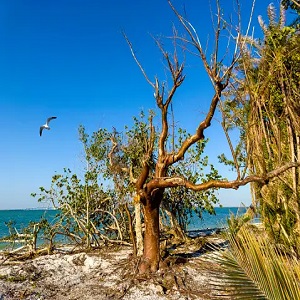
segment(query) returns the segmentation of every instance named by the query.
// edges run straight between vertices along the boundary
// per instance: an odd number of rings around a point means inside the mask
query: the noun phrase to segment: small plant
[[[245,214],[246,215],[237,216],[239,215],[235,216],[232,212],[227,220],[229,231],[231,234],[235,236],[244,224],[245,224],[251,220],[250,216]]]

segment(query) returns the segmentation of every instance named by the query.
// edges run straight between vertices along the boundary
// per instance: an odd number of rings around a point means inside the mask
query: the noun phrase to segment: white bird
[[[57,118],[58,117],[50,117],[46,120],[46,124],[42,125],[40,128],[40,136],[42,136],[42,132],[44,128],[45,129],[50,130],[49,123],[50,121]]]

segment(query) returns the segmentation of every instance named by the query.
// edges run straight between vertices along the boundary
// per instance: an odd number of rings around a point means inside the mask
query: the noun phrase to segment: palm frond
[[[221,295],[226,299],[226,295],[230,299],[245,299],[250,300],[258,299],[287,300],[300,299],[300,287],[299,283],[300,273],[299,262],[281,254],[261,236],[255,236],[251,230],[245,226],[239,232],[236,236],[229,236],[230,248],[226,250],[214,252],[213,260],[219,264],[224,272],[214,283],[217,298]]]

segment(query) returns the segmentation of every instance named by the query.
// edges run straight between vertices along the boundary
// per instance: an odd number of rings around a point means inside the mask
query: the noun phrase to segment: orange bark
[[[144,251],[141,263],[139,267],[140,273],[144,273],[148,271],[154,272],[158,270],[159,266],[160,256],[160,239],[159,216],[159,211],[160,199],[156,199],[151,197],[149,198],[144,205],[144,220],[145,224],[144,247]]]

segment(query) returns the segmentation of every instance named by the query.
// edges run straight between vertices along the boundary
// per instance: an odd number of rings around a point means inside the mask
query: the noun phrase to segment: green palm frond
[[[221,267],[224,273],[213,283],[216,291],[215,296],[218,297],[223,296],[223,299],[245,299],[253,300],[257,299],[288,300],[300,299],[300,287],[299,283],[300,273],[299,262],[283,255],[279,253],[272,245],[268,243],[266,238],[261,236],[255,236],[251,229],[243,227],[235,237],[229,236],[230,245],[230,249],[222,251],[215,252],[213,258]]]

